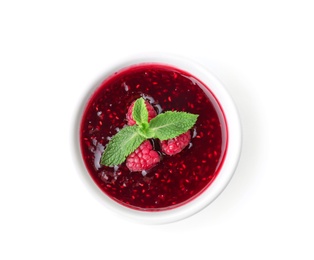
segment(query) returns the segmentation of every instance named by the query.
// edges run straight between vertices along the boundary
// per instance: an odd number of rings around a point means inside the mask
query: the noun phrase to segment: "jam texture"
[[[100,189],[112,199],[123,205],[137,210],[152,211],[168,210],[186,203],[202,193],[214,180],[217,175],[223,162],[227,147],[227,125],[221,107],[209,88],[192,75],[184,71],[167,65],[150,63],[135,65],[117,72],[108,78],[98,87],[89,100],[86,106],[81,120],[80,131],[80,142],[82,157],[89,174]],[[125,163],[114,167],[108,167],[100,164],[101,155],[110,139],[122,128],[127,125],[126,117],[130,104],[139,97],[143,97],[153,106],[157,114],[167,111],[183,111],[199,115],[195,126],[190,130],[191,140],[188,146],[179,153],[171,156],[163,154],[159,140],[150,140],[153,147],[160,155],[160,162],[150,170],[139,172],[130,172]]]

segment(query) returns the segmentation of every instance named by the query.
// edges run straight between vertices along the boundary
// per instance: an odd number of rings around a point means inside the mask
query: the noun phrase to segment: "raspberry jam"
[[[157,211],[171,209],[182,205],[196,197],[210,185],[218,174],[224,159],[227,147],[227,127],[223,112],[217,100],[206,86],[196,78],[185,71],[166,65],[152,63],[135,65],[117,72],[108,78],[98,87],[89,100],[84,111],[80,127],[80,143],[83,160],[90,175],[99,188],[112,199],[123,205],[134,209],[148,211]],[[169,110],[183,111],[199,115],[196,123],[191,130],[191,140],[188,146],[178,154],[169,156],[162,153],[160,142],[156,140],[151,141],[154,148],[160,155],[160,162],[150,170],[141,172],[130,172],[125,162],[118,166],[108,167],[100,164],[101,155],[109,140],[114,135],[127,124],[126,115],[129,107],[138,97],[142,97],[150,102],[158,114]]]

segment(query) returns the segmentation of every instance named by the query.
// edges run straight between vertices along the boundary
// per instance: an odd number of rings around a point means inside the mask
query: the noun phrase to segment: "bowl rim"
[[[141,211],[124,206],[112,199],[103,192],[99,192],[95,193],[105,204],[109,208],[119,214],[136,221],[147,224],[162,224],[169,223],[181,220],[193,215],[200,211],[213,202],[221,193],[229,183],[236,169],[240,156],[241,151],[242,135],[240,119],[239,114],[234,102],[222,83],[215,75],[201,64],[196,61],[186,57],[163,53],[142,53],[117,62],[113,69],[105,74],[105,79],[109,77],[118,71],[123,70],[131,66],[147,63],[156,63],[171,66],[187,72],[201,81],[216,98],[223,111],[227,126],[228,143],[225,154],[224,161],[221,166],[219,174],[215,177],[214,181],[200,194],[186,203],[172,209],[157,211]],[[95,189],[100,190],[93,181],[93,185],[89,185],[89,189]],[[85,169],[86,174],[92,179],[86,168]],[[82,118],[82,111],[80,118]],[[83,161],[82,155],[81,160]]]

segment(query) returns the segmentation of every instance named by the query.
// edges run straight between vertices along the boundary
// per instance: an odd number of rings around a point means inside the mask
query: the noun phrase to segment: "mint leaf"
[[[133,119],[135,120],[138,125],[147,124],[148,122],[148,112],[146,107],[145,100],[142,98],[140,98],[135,101],[132,114]]]
[[[118,165],[124,162],[127,156],[132,153],[135,149],[139,147],[141,143],[146,139],[138,133],[138,126],[129,126],[122,129],[110,140],[105,150],[102,155],[101,160],[101,165],[112,166]]]
[[[151,120],[149,124],[149,130],[154,133],[153,138],[157,138],[161,140],[167,140],[178,136],[184,133],[193,127],[197,119],[198,115],[193,114],[184,112],[171,111],[167,111],[167,112],[160,114],[156,117]]]

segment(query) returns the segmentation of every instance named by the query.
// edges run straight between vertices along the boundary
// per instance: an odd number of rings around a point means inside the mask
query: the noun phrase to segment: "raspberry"
[[[131,126],[136,124],[135,120],[134,120],[132,115],[133,111],[133,109],[135,101],[130,105],[126,116],[128,125],[130,125]],[[157,114],[155,110],[151,104],[147,101],[145,101],[145,104],[148,111],[148,120],[149,122],[152,118],[156,117]]]
[[[148,170],[157,164],[160,160],[159,154],[155,151],[154,151],[150,141],[146,140],[132,153],[127,157],[126,164],[130,171],[135,172],[139,171]]]
[[[187,132],[180,135],[172,139],[161,141],[161,147],[163,152],[168,155],[174,155],[182,151],[189,143],[191,139],[191,136],[190,131],[187,131]]]

